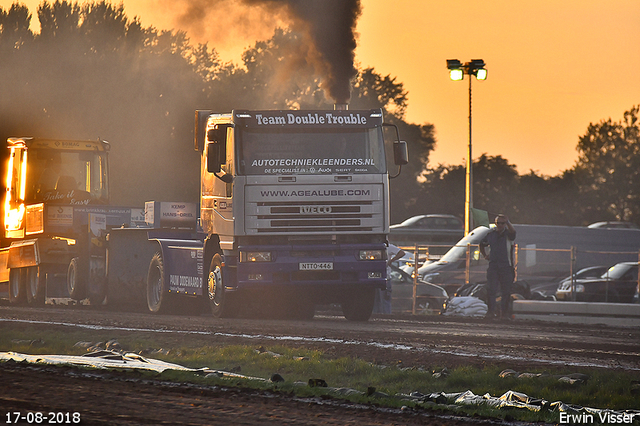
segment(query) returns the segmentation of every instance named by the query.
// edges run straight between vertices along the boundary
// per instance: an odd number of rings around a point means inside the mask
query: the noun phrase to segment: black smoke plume
[[[324,90],[336,103],[347,103],[350,98],[350,81],[357,73],[354,64],[356,41],[356,22],[361,13],[361,0],[187,0],[186,7],[178,20],[181,25],[201,29],[208,25],[222,29],[240,25],[250,27],[251,23],[238,19],[235,14],[217,13],[223,10],[227,13],[231,6],[238,8],[237,13],[247,16],[254,16],[246,10],[258,8],[272,17],[283,17],[288,20],[293,30],[301,34],[308,45],[310,54],[305,58],[322,77]]]

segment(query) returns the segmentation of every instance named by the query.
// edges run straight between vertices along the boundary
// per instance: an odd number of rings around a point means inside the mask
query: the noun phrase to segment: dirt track
[[[9,320],[17,326],[26,327],[33,321],[40,323],[74,324],[141,332],[163,331],[164,338],[179,345],[189,338],[210,339],[219,343],[272,344],[317,348],[336,356],[355,356],[377,364],[415,366],[499,365],[521,371],[533,370],[542,366],[561,365],[624,369],[636,372],[640,369],[640,331],[634,329],[533,322],[487,322],[480,320],[456,320],[439,317],[378,317],[367,323],[350,323],[339,317],[326,315],[307,322],[244,319],[218,320],[208,316],[154,316],[143,314],[61,308],[30,309],[0,306],[0,320]],[[0,369],[2,415],[9,411],[81,412],[82,424],[244,424],[248,425],[277,424],[375,425],[380,424],[478,424],[472,419],[443,418],[336,404],[328,405],[328,401],[310,401],[252,391],[170,386],[161,383],[132,381],[130,374],[78,375],[73,369],[5,364]]]

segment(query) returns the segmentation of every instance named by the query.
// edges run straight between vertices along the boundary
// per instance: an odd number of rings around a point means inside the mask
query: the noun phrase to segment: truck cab
[[[101,140],[70,140],[29,138],[24,137],[7,139],[7,147],[10,151],[6,172],[6,189],[4,203],[4,238],[7,245],[0,252],[0,284],[9,294],[12,303],[43,304],[46,296],[81,300],[90,294],[88,282],[91,276],[99,277],[104,269],[104,238],[108,228],[130,222],[131,212],[119,212],[109,207],[108,156],[109,144]]]
[[[7,142],[10,154],[7,168],[4,223],[5,229],[5,238],[23,238],[28,235],[44,233],[59,233],[61,221],[45,221],[43,215],[45,205],[80,206],[108,204],[109,200],[107,161],[108,143],[104,141],[78,141],[26,138],[9,138]]]
[[[285,308],[304,318],[312,317],[316,304],[340,303],[347,320],[367,320],[372,313],[375,290],[386,286],[386,247],[389,228],[389,176],[386,159],[382,112],[378,110],[346,111],[234,111],[223,115],[201,110],[196,115],[196,149],[202,154],[201,197],[201,226],[207,237],[204,256],[205,280],[213,313],[217,316],[233,315],[247,295],[253,294],[260,300],[271,298],[287,301]],[[399,154],[397,164],[406,164],[406,145],[403,154]]]

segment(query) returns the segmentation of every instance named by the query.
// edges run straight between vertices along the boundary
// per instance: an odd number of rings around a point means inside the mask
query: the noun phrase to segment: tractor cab
[[[5,215],[5,238],[24,238],[26,234],[34,233],[42,227],[42,213],[45,205],[75,206],[106,205],[109,201],[107,159],[109,144],[101,140],[85,141],[26,138],[9,138],[7,143],[10,153],[6,174]]]

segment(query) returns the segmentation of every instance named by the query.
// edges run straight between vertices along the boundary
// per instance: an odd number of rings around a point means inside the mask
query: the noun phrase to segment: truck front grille
[[[383,220],[381,203],[376,201],[350,201],[319,202],[284,202],[280,201],[256,203],[257,216],[248,218],[247,227],[248,234],[261,234],[338,233],[350,233],[382,231]]]

